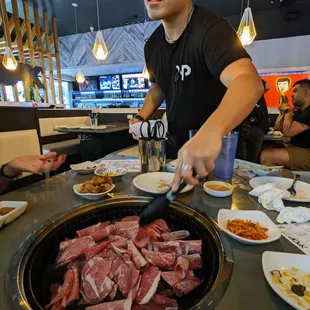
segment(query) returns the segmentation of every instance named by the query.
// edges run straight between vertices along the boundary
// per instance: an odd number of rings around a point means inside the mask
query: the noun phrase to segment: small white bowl
[[[227,197],[231,195],[232,195],[233,190],[233,186],[230,184],[225,182],[219,181],[210,181],[205,183],[204,183],[203,187],[205,192],[210,195],[216,197],[220,198]],[[213,185],[219,185],[224,186],[229,188],[229,190],[225,191],[221,191],[213,190],[207,187],[207,185]]]
[[[98,166],[98,164],[94,162],[88,161],[84,162],[79,164],[71,165],[70,166],[71,169],[79,174],[85,175],[93,173]]]
[[[81,193],[78,191],[82,188],[80,187],[84,184],[77,184],[73,186],[74,193],[88,200],[96,200],[100,199],[104,197],[115,188],[115,184],[112,184],[112,186],[108,191],[101,193]]]
[[[3,201],[1,202],[0,203],[0,208],[4,207],[13,208],[14,210],[3,216],[0,216],[0,226],[1,228],[2,224],[8,224],[19,216],[24,212],[28,205],[28,203],[24,201]]]
[[[266,214],[260,211],[236,211],[224,209],[221,209],[218,214],[217,222],[222,230],[230,236],[235,239],[243,243],[248,244],[260,244],[269,243],[278,240],[281,236],[281,232],[277,227]],[[262,240],[252,240],[241,237],[231,232],[227,228],[227,224],[228,220],[233,220],[236,219],[250,220],[254,223],[258,222],[261,226],[268,229],[267,233],[269,238]]]
[[[101,165],[96,168],[94,173],[99,176],[103,176],[110,173],[114,173],[117,175],[109,176],[114,180],[116,180],[122,178],[126,173],[127,175],[127,171],[125,168],[116,166],[110,167],[106,167],[103,165]]]

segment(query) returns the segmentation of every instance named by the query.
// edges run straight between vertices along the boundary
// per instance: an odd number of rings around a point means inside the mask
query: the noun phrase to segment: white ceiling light
[[[241,20],[237,33],[242,44],[244,46],[251,45],[254,40],[256,36],[257,35],[255,26],[251,9],[249,6],[249,0],[248,1],[247,7],[245,10],[241,19]],[[243,8],[243,0],[242,2],[242,10]]]
[[[108,50],[105,42],[101,31],[100,30],[100,24],[99,5],[98,0],[97,1],[97,10],[98,26],[98,30],[96,36],[95,43],[94,41],[93,53],[98,60],[104,60],[107,58],[108,54]]]

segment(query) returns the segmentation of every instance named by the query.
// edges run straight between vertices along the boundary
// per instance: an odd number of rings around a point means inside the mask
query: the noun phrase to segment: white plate
[[[69,125],[56,125],[56,129],[64,129],[69,127]]]
[[[95,194],[90,193],[86,193],[86,194],[78,192],[83,184],[77,184],[73,186],[73,189],[75,193],[83,198],[90,200],[96,200],[100,199],[104,197],[115,188],[115,184],[112,184],[112,186],[108,191],[101,193],[93,193]]]
[[[13,208],[14,208],[14,210],[3,216],[0,216],[0,225],[9,223],[19,216],[24,212],[28,205],[28,203],[24,201],[4,201],[0,202],[0,208],[4,207]],[[2,220],[2,224],[1,223]]]
[[[293,180],[291,179],[280,177],[267,176],[263,177],[257,177],[250,180],[249,183],[252,188],[268,183],[273,183],[277,186],[275,187],[283,190],[288,189],[292,184]],[[297,194],[295,197],[285,198],[282,199],[289,201],[302,202],[310,202],[310,184],[304,182],[298,181],[297,182],[295,186],[295,187]]]
[[[234,168],[249,168],[253,169],[248,171],[249,173],[253,173],[255,177],[255,175],[262,176],[266,176],[270,173],[279,171],[281,169],[270,169],[269,171],[261,170],[259,169],[261,168],[265,168],[267,167],[258,164],[243,160],[237,159],[235,161]]]
[[[91,126],[91,129],[94,130],[103,130],[107,129],[107,126],[105,125],[102,125],[98,126]]]
[[[236,211],[224,209],[221,209],[218,214],[218,218],[217,219],[218,223],[222,230],[224,230],[228,235],[237,240],[243,243],[248,244],[262,244],[272,242],[277,240],[281,237],[281,233],[277,227],[266,214],[260,211]],[[268,229],[268,238],[264,240],[251,240],[244,238],[238,236],[231,232],[227,228],[227,221],[235,219],[251,220],[254,223],[258,222],[261,226]]]
[[[174,174],[173,173],[163,172],[152,172],[150,173],[142,174],[134,178],[133,183],[137,188],[143,191],[154,194],[162,194],[167,193],[170,189],[174,178]],[[180,192],[183,193],[187,192],[193,189],[193,185],[188,185]],[[161,183],[162,184],[171,184],[164,187],[160,188]]]
[[[296,309],[304,310],[304,308],[300,307],[294,300],[290,298],[282,292],[272,280],[272,276],[270,271],[274,270],[289,269],[295,267],[307,273],[310,273],[310,256],[306,255],[276,252],[267,251],[263,253],[262,260],[262,264],[264,275],[267,281],[274,291],[284,300],[289,304]]]
[[[79,163],[81,164],[70,165],[70,168],[80,174],[89,174],[93,173],[98,166],[98,163],[93,162],[89,161],[85,161],[87,162]]]
[[[222,198],[227,197],[231,195],[233,191],[233,186],[230,184],[225,182],[219,181],[208,181],[210,182],[205,182],[203,186],[205,192],[210,195],[215,197]],[[207,185],[211,185],[212,184],[224,186],[229,188],[229,190],[225,191],[221,191],[213,190],[207,187]]]

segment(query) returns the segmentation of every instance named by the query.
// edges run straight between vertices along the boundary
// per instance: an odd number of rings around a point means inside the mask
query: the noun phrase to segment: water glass
[[[228,179],[232,178],[235,158],[238,142],[238,132],[232,132],[225,136],[222,140],[222,148],[220,153],[215,161],[215,169],[214,173],[217,178],[224,179]]]

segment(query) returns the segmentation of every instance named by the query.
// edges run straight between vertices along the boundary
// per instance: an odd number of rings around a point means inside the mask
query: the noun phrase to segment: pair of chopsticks
[[[274,169],[281,169],[285,167],[283,166],[273,166],[267,167],[267,166],[265,167],[257,167],[241,168],[236,168],[233,170],[240,171],[250,171],[257,170],[266,171]]]

